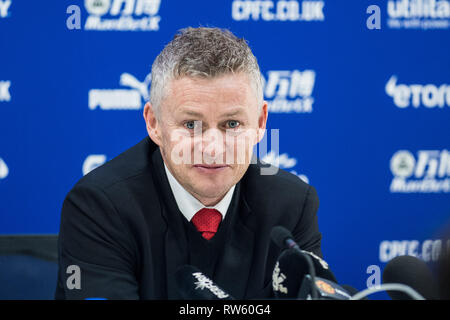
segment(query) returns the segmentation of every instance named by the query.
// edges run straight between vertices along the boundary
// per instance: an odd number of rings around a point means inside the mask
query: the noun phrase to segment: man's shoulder
[[[294,203],[301,204],[306,198],[309,192],[315,192],[315,189],[296,175],[279,168],[258,161],[256,164],[251,164],[244,178],[245,182],[246,194],[250,200],[263,206],[275,204],[280,205],[290,205]]]
[[[103,190],[115,184],[120,183],[146,173],[150,170],[151,162],[151,155],[157,146],[147,137],[138,143],[90,172],[80,179],[75,186],[81,185],[95,187]]]
[[[248,183],[252,184],[256,187],[267,189],[275,188],[280,190],[293,188],[298,191],[306,191],[310,187],[309,184],[304,181],[296,175],[275,166],[271,165],[259,161],[255,164],[251,164],[248,169],[247,176]]]

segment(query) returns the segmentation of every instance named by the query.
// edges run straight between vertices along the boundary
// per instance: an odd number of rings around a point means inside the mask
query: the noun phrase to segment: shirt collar
[[[170,186],[178,207],[181,212],[189,222],[195,214],[200,210],[204,208],[210,208],[218,210],[222,216],[222,220],[224,219],[230,205],[235,187],[234,184],[220,202],[214,206],[210,207],[206,207],[198,200],[194,197],[187,191],[184,188],[173,176],[167,167],[165,163],[164,164],[165,170]]]

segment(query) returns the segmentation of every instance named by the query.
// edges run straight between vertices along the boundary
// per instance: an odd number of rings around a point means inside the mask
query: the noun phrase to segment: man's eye
[[[185,122],[184,126],[188,129],[191,130],[195,129],[196,123],[198,121],[189,121]]]
[[[227,123],[229,128],[233,129],[239,127],[240,123],[238,121],[232,120],[231,121],[227,121],[229,122]]]

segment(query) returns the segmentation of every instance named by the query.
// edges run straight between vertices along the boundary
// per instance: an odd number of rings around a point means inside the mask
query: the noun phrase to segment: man
[[[59,240],[59,276],[55,297],[59,299],[82,299],[96,297],[112,299],[177,299],[181,297],[174,275],[179,268],[187,264],[195,266],[236,299],[269,298],[272,294],[271,275],[280,250],[269,238],[273,226],[281,225],[290,230],[301,248],[322,256],[320,246],[321,237],[317,221],[318,198],[315,189],[302,181],[296,176],[281,170],[264,171],[268,166],[253,160],[253,146],[262,139],[268,114],[267,103],[263,101],[261,74],[256,60],[246,42],[227,31],[215,28],[189,28],[183,30],[166,46],[153,63],[150,102],[146,104],[143,112],[149,137],[84,177],[71,190],[63,204]],[[79,279],[75,277],[75,269],[79,271]]]

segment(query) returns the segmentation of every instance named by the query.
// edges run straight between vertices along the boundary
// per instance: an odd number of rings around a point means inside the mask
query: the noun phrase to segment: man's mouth
[[[193,167],[197,170],[203,173],[216,173],[222,171],[230,166],[226,165],[221,165],[213,164],[209,165],[205,164],[200,164],[198,165],[194,165]]]

